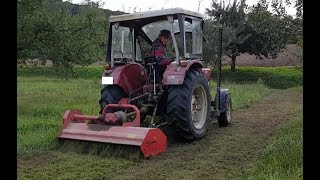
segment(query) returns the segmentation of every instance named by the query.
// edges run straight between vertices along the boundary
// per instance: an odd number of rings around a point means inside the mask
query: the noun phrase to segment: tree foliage
[[[17,51],[18,59],[38,58],[44,61],[51,60],[54,66],[67,72],[76,65],[87,65],[103,59],[105,55],[106,35],[107,22],[105,12],[91,1],[86,1],[87,4],[81,6],[63,2],[60,0],[41,0],[37,1],[27,0],[18,1],[17,14]]]
[[[224,48],[224,54],[231,58],[231,70],[235,70],[236,57],[243,53],[255,54],[257,58],[269,57],[276,58],[278,53],[283,50],[286,44],[291,43],[295,43],[299,40],[300,30],[298,29],[302,28],[302,19],[291,17],[293,16],[288,15],[285,9],[285,5],[289,5],[293,2],[289,0],[281,1],[283,0],[273,0],[271,3],[273,13],[268,10],[270,4],[265,0],[259,0],[258,3],[250,7],[247,6],[245,0],[238,1],[236,0],[226,5],[225,1],[218,2],[214,0],[210,9],[207,8],[207,14],[212,18],[213,22],[223,25],[224,29],[223,42]]]
[[[225,1],[220,2],[212,1],[212,9],[207,9],[207,14],[212,17],[214,21],[215,21],[219,24],[223,25],[223,47],[225,55],[229,56],[232,60],[232,64],[231,69],[235,69],[235,63],[236,57],[240,55],[241,51],[240,46],[248,37],[245,35],[241,34],[245,27],[245,21],[246,16],[245,11],[247,7],[245,0],[241,0],[239,3],[237,0],[234,0],[232,4],[225,4]]]

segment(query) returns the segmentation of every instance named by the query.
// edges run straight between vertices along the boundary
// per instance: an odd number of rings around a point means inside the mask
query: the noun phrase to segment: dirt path
[[[60,152],[53,151],[43,155],[37,155],[37,157],[23,157],[18,159],[18,177],[27,174],[31,177],[41,178],[41,175],[46,176],[55,175],[61,177],[67,177],[72,178],[62,172],[67,170],[69,174],[82,178],[87,177],[101,179],[211,179],[240,178],[244,169],[253,164],[258,156],[266,146],[268,138],[271,136],[273,131],[294,117],[298,111],[302,109],[302,88],[293,88],[285,90],[274,90],[271,94],[259,101],[252,104],[246,108],[234,111],[233,116],[234,123],[231,126],[223,128],[218,127],[216,120],[211,121],[207,135],[199,141],[191,143],[179,143],[169,144],[167,152],[157,157],[148,160],[132,161],[120,159],[102,159],[98,157],[92,157],[80,155],[67,155]],[[86,159],[80,163],[74,160],[76,158]],[[127,164],[115,166],[122,161]],[[88,167],[89,163],[92,166],[99,166],[99,168]],[[112,169],[108,168],[111,164],[115,165]],[[69,168],[77,165],[76,169]],[[82,163],[87,163],[85,168]],[[46,173],[38,173],[46,170]]]

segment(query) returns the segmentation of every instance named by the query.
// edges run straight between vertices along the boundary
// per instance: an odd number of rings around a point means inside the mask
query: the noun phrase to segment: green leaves
[[[260,58],[264,57],[269,58],[269,57],[276,58],[278,53],[283,49],[286,44],[299,42],[302,37],[302,18],[294,18],[288,15],[287,15],[283,4],[291,4],[290,0],[283,1],[279,0],[274,0],[270,3],[276,15],[268,11],[269,3],[265,0],[259,0],[258,3],[249,8],[248,9],[245,0],[240,1],[234,0],[232,4],[230,3],[226,5],[225,1],[218,3],[215,1],[212,2],[212,9],[207,9],[207,14],[213,19],[207,22],[212,23],[204,27],[210,28],[204,32],[208,32],[213,33],[214,31],[210,29],[213,24],[218,23],[224,25],[223,44],[225,54],[233,59],[231,68],[235,66],[235,58],[242,53],[246,53],[253,54]],[[296,0],[296,6],[297,10],[303,4],[302,0]],[[300,12],[304,12],[302,8]]]
[[[79,6],[66,3],[56,0],[43,0],[36,3],[29,0],[18,1],[17,36],[17,49],[18,59],[37,58],[48,60],[52,60],[54,66],[60,67],[64,69],[72,68],[76,65],[88,65],[96,61],[103,60],[105,52],[106,30],[105,32],[106,25],[105,12],[101,9],[91,6],[83,6],[78,9],[77,14],[72,13],[75,6]]]

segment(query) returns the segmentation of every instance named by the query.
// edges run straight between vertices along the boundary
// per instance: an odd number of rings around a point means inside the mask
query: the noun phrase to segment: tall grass
[[[249,83],[254,83],[258,81],[258,80],[270,88],[279,89],[286,89],[292,87],[299,86],[303,85],[303,75],[301,71],[295,67],[257,67],[243,66],[239,66],[235,72],[231,72],[226,66],[222,70],[222,81],[230,81],[234,82],[238,84]]]
[[[222,82],[221,87],[223,89],[229,89],[230,95],[231,93],[232,105],[232,109],[234,110],[242,108],[248,106],[253,102],[265,96],[272,91],[271,90],[270,88],[269,88],[260,81],[258,79],[258,81],[254,83],[250,82],[243,84],[239,84],[232,82]],[[216,94],[216,84],[215,80],[210,82],[210,87],[212,95],[212,98],[214,98]]]
[[[302,126],[303,128],[302,119],[303,119],[302,110],[301,110],[294,119],[287,124],[283,127],[278,130],[270,141],[261,158],[253,168],[248,170],[249,176],[244,179],[302,179],[302,168],[303,158],[302,154],[303,134]]]
[[[18,154],[40,150],[49,149],[55,146],[57,142],[57,136],[62,123],[62,117],[64,112],[69,109],[79,109],[86,114],[98,114],[99,106],[98,102],[99,98],[100,79],[79,79],[63,80],[54,78],[38,77],[17,77],[17,112],[18,116],[17,131],[17,150]]]

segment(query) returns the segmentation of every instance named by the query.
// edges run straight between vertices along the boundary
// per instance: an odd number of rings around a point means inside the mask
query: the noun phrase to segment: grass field
[[[100,97],[100,77],[103,67],[79,67],[70,75],[68,80],[63,80],[59,72],[51,68],[39,68],[17,68],[17,106],[18,120],[17,135],[18,178],[50,178],[54,177],[65,178],[83,178],[110,177],[115,178],[116,172],[123,172],[119,169],[131,168],[140,164],[140,163],[150,165],[159,158],[166,163],[173,163],[170,167],[175,170],[176,163],[162,159],[171,157],[172,153],[183,158],[192,158],[198,165],[192,168],[202,168],[201,164],[208,165],[203,156],[191,157],[186,157],[183,152],[205,146],[204,141],[196,142],[188,145],[179,143],[171,145],[166,155],[149,160],[136,158],[135,151],[121,151],[124,147],[120,146],[116,147],[112,146],[110,150],[132,154],[134,158],[129,158],[120,154],[116,157],[110,156],[111,151],[106,151],[104,156],[94,154],[95,149],[84,154],[71,152],[62,152],[56,149],[58,144],[57,135],[62,124],[62,115],[66,109],[80,109],[86,114],[97,114],[99,110],[98,101]],[[276,68],[238,67],[234,74],[223,68],[222,88],[230,88],[233,104],[233,108],[236,112],[249,107],[253,104],[274,92],[296,87],[302,87],[302,73],[298,69],[285,67]],[[302,112],[295,112],[293,120],[269,138],[267,149],[261,156],[257,164],[253,164],[251,168],[245,167],[232,174],[249,174],[248,177],[254,179],[259,178],[296,177],[300,178],[302,171],[301,163],[302,149],[301,125],[302,119]],[[186,172],[190,165],[182,163],[178,165],[186,171],[177,171],[173,177],[179,178],[188,177],[197,177]],[[224,128],[220,129],[213,123],[211,129],[206,137],[215,137],[220,133],[229,133]],[[294,154],[288,154],[281,159],[282,155],[277,152],[289,152],[290,143],[294,143],[295,150]],[[222,154],[224,148],[213,148],[217,151],[207,153]],[[215,95],[215,80],[212,80],[211,87],[212,95]],[[227,172],[222,171],[221,177],[230,177]],[[294,168],[286,166],[285,162],[296,165]],[[199,171],[205,174],[210,166]],[[168,178],[165,172],[160,179]],[[288,172],[294,172],[293,176],[288,176]],[[168,173],[175,173],[171,170],[166,169]],[[224,166],[236,166],[228,163]],[[83,166],[91,166],[88,170]],[[295,160],[289,157],[295,155]],[[279,166],[279,162],[281,169],[273,168]],[[244,141],[239,140],[235,145]],[[42,162],[45,157],[47,162]],[[237,138],[243,138],[237,134]],[[225,146],[221,141],[221,147]],[[214,143],[220,143],[220,141],[215,141]],[[251,174],[258,174],[256,177]]]

